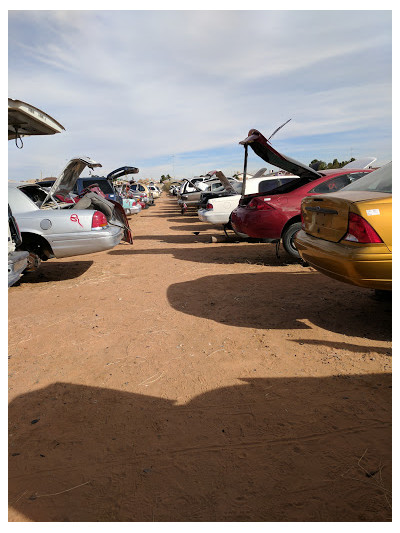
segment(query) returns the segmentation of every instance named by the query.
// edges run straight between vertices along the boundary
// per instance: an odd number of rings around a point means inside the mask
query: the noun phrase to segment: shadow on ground
[[[77,278],[86,272],[92,265],[94,261],[80,261],[58,262],[55,260],[48,260],[50,261],[42,262],[38,270],[34,272],[26,272],[20,279],[20,284],[41,283],[73,279]]]
[[[18,397],[10,403],[9,484],[10,505],[29,520],[36,522],[59,521],[316,521],[390,521],[391,447],[391,383],[389,374],[366,375],[319,378],[245,379],[235,386],[214,390],[196,397],[184,405],[177,405],[171,400],[114,390],[63,383],[58,383]]]
[[[189,244],[196,241],[205,244],[205,247],[187,248],[174,248],[124,249],[115,249],[108,252],[111,255],[147,255],[166,254],[171,255],[175,258],[187,262],[193,262],[215,264],[234,264],[238,263],[249,264],[255,264],[267,266],[281,266],[287,264],[295,264],[300,266],[299,261],[290,257],[281,247],[278,258],[276,255],[276,248],[275,244],[236,243],[228,242],[210,243],[211,235],[195,235],[192,234],[175,236],[167,235],[156,235],[143,237],[143,240],[154,240],[174,244]]]
[[[248,273],[207,276],[186,282],[176,283],[169,286],[167,293],[168,300],[173,308],[187,314],[234,326],[262,329],[310,329],[305,320],[321,328],[344,335],[391,341],[391,330],[392,310],[391,301],[375,301],[372,297],[373,291],[354,287],[331,279],[309,268],[298,272],[278,272]]]

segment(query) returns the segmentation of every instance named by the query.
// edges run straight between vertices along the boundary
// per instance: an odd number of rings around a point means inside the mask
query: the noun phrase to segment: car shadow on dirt
[[[388,373],[310,378],[240,379],[237,385],[208,391],[179,406],[169,399],[117,390],[66,383],[56,383],[14,398],[9,405],[9,506],[32,522],[181,521],[282,521],[390,521],[391,459],[391,379]]]
[[[324,341],[308,339],[288,339],[289,341],[299,345],[309,345],[319,346],[323,345],[332,349],[333,356],[340,357],[336,354],[342,350],[349,351],[362,354],[369,357],[369,353],[373,352],[382,355],[387,355],[391,356],[392,352],[391,348],[386,347],[372,346],[368,346],[368,348],[364,345],[358,345],[350,343],[333,341],[324,340]]]
[[[255,264],[265,266],[274,266],[297,265],[301,268],[299,261],[292,258],[281,248],[277,258],[275,244],[235,243],[226,242],[222,243],[210,243],[211,235],[185,235],[177,237],[168,235],[162,236],[156,236],[147,236],[142,239],[145,240],[153,239],[173,244],[190,244],[194,241],[201,242],[208,246],[201,248],[161,248],[139,249],[116,249],[106,252],[111,255],[145,255],[164,254],[171,255],[175,258],[187,262],[193,262],[215,264]]]
[[[386,341],[391,340],[391,301],[381,302],[372,299],[372,291],[351,286],[331,279],[309,268],[299,271],[231,274],[208,276],[186,282],[176,283],[168,287],[167,296],[172,307],[184,313],[233,326],[262,329],[310,329],[306,321],[326,330],[346,335]]]
[[[65,280],[77,278],[85,273],[92,265],[94,261],[81,261],[59,262],[52,260],[46,262],[42,262],[38,270],[34,272],[26,272],[20,279],[20,285],[35,283],[44,283]]]

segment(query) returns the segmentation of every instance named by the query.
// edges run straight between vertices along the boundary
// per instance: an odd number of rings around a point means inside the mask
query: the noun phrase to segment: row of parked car
[[[125,166],[117,169],[105,177],[92,175],[88,177],[81,176],[85,170],[91,171],[103,165],[87,157],[78,157],[70,160],[58,178],[37,181],[33,183],[23,182],[15,183],[9,182],[8,193],[8,215],[9,219],[8,242],[8,286],[13,285],[20,277],[23,272],[37,269],[41,262],[53,257],[60,258],[86,254],[111,249],[123,240],[131,244],[133,240],[127,215],[137,214],[144,208],[154,205],[154,198],[160,196],[161,192],[155,184],[147,185],[126,180],[127,175],[138,173],[138,168]],[[51,117],[42,111],[24,102],[9,99],[9,139],[22,140],[21,135],[46,135],[60,132],[64,128]]]
[[[341,168],[319,171],[277,152],[266,137],[253,128],[245,140],[239,143],[245,147],[245,168],[249,146],[264,161],[280,169],[277,173],[267,173],[263,167],[253,176],[242,181],[227,177],[220,171],[212,171],[203,176],[197,176],[180,184],[179,189],[171,190],[172,195],[175,190],[182,215],[195,208],[201,221],[221,227],[226,232],[230,229],[241,239],[257,239],[263,242],[282,244],[290,256],[312,266],[324,274],[345,282],[378,290],[391,290],[392,246],[392,163],[377,169],[372,166],[376,158],[366,158],[353,161]]]

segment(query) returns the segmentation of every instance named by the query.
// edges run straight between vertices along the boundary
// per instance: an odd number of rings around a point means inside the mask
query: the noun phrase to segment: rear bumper
[[[26,251],[15,251],[8,254],[8,287],[9,287],[16,283],[27,266],[29,253]]]
[[[303,260],[320,272],[330,277],[346,283],[362,287],[375,289],[392,290],[392,254],[384,244],[367,246],[340,243],[336,243],[313,237],[300,230],[295,239],[295,244]]]
[[[108,250],[118,245],[123,237],[124,229],[118,226],[109,226],[108,228],[86,232],[61,234],[48,236],[47,237],[56,258],[68,257],[78,255],[83,255]]]
[[[221,213],[216,212],[212,210],[200,209],[198,212],[198,216],[201,221],[211,224],[216,225],[223,225],[229,223],[229,214]]]

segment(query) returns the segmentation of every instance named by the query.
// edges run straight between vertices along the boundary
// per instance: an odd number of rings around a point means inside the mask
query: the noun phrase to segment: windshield
[[[364,191],[386,193],[392,194],[392,163],[390,163],[374,171],[343,188],[342,191]]]
[[[114,193],[113,189],[108,181],[97,178],[83,178],[82,181],[82,188],[86,188],[91,185],[97,184],[102,191],[103,193],[108,194],[114,194]]]

